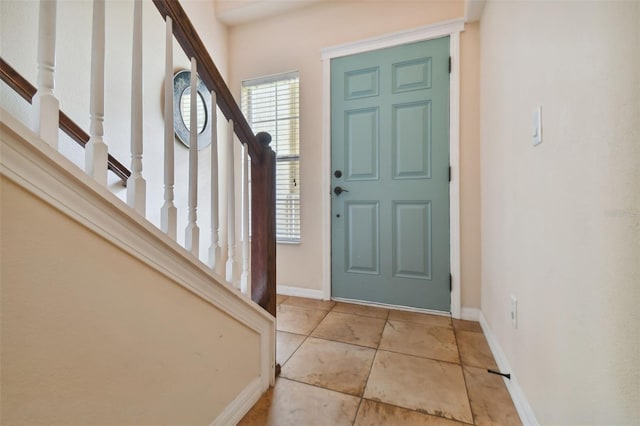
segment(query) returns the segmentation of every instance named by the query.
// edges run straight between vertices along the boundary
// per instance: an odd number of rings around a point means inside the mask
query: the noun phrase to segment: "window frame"
[[[292,71],[251,79],[243,80],[241,84],[241,109],[254,133],[267,130],[263,128],[272,125],[276,132],[269,131],[272,137],[271,147],[276,154],[276,243],[281,244],[300,244],[302,240],[302,209],[300,185],[300,116],[300,80],[298,71]],[[254,123],[253,119],[256,109],[252,108],[251,101],[251,90],[254,90],[260,86],[274,91],[275,98],[272,106],[274,117]],[[290,80],[296,80],[292,84],[296,88],[295,99],[295,114],[279,118],[280,105],[277,90],[277,85]],[[284,138],[283,142],[279,141],[279,134],[280,124],[285,122],[296,122],[292,125],[288,124],[288,130],[295,129],[295,136]],[[285,147],[289,148],[285,154],[278,155],[278,147]],[[283,171],[285,163],[290,165],[287,172]],[[283,100],[287,103],[291,101],[288,94]],[[298,154],[293,154],[289,151],[293,146]],[[288,177],[281,174],[289,173]],[[270,84],[273,88],[269,88]]]

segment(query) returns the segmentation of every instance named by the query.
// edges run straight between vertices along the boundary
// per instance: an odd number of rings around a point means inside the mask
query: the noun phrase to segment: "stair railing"
[[[166,24],[164,176],[164,203],[161,210],[161,230],[175,240],[177,232],[177,209],[174,203],[174,159],[173,86],[170,78],[173,74],[173,39],[176,39],[191,62],[191,94],[197,93],[196,84],[198,75],[211,94],[212,106],[209,119],[214,127],[211,133],[211,200],[210,247],[208,257],[209,266],[217,271],[223,268],[224,249],[219,232],[227,227],[225,280],[274,316],[276,304],[275,282],[275,155],[269,146],[272,137],[265,133],[254,134],[192,24],[177,0],[152,0]],[[58,126],[79,143],[85,144],[85,172],[106,186],[106,175],[108,168],[126,181],[128,205],[143,216],[146,212],[146,182],[143,174],[142,56],[142,0],[134,0],[131,101],[131,173],[109,155],[103,132],[105,79],[105,0],[93,0],[90,112],[91,122],[89,136],[62,114],[54,91],[55,74],[56,24],[57,0],[41,0],[39,4],[38,67],[37,88],[25,89],[25,84],[7,83],[26,98],[33,97],[32,128],[47,143],[57,149]],[[188,222],[185,232],[185,247],[194,257],[199,258],[200,230],[197,219],[198,191],[197,95],[191,97],[189,159]],[[236,139],[242,144],[241,172],[242,190],[242,210],[238,215],[236,207],[234,144]],[[228,122],[226,159],[219,156],[216,124],[218,107]],[[226,206],[218,206],[220,181],[226,182],[227,195]],[[2,73],[17,81],[17,73],[2,61]],[[240,261],[236,260],[236,227],[241,231]],[[220,171],[223,160],[228,174],[221,179]],[[226,209],[226,223],[221,223],[220,209]],[[249,192],[249,166],[251,177]]]
[[[178,1],[172,0],[152,0],[156,7],[165,20],[167,28],[167,49],[171,49],[169,37],[169,32],[174,36],[192,63],[192,80],[196,71],[212,95],[212,104],[216,103],[229,123],[228,143],[232,146],[235,135],[243,146],[243,157],[241,164],[248,165],[250,158],[251,176],[251,204],[249,209],[248,198],[248,171],[245,166],[243,173],[242,234],[242,261],[243,265],[240,285],[242,292],[250,292],[252,299],[275,317],[276,300],[275,249],[275,154],[269,146],[272,137],[265,133],[254,134],[192,24]],[[235,249],[235,217],[234,162],[232,157],[227,163],[227,180],[229,199],[227,203],[228,215],[228,253],[226,267],[226,277],[229,282],[233,281]],[[191,96],[191,137],[190,150],[197,146],[194,137],[196,129],[195,120],[195,96]],[[251,215],[251,234],[250,255],[251,273],[249,286],[248,268],[249,242],[248,228],[249,210]],[[212,165],[217,160],[215,147],[218,141],[212,141]],[[216,249],[212,247],[211,263],[216,262]],[[195,93],[194,84],[193,79],[191,93]],[[212,130],[212,138],[216,138],[216,132]],[[215,115],[211,120],[216,123]],[[233,148],[227,151],[233,154]],[[215,185],[212,181],[212,190]]]
[[[4,82],[27,102],[31,104],[36,91],[35,87],[12,67],[2,58],[0,58],[0,79]],[[91,137],[83,130],[67,115],[61,111],[59,113],[59,128],[68,135],[71,139],[82,147],[86,146]],[[127,180],[131,173],[126,167],[110,154],[108,154],[107,159],[108,169],[121,179],[125,186]]]

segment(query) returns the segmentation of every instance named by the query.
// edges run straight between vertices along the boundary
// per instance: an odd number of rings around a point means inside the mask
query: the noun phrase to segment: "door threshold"
[[[355,299],[351,299],[336,297],[330,297],[333,301],[349,303],[366,306],[382,308],[398,310],[412,312],[429,314],[434,315],[451,317],[451,312],[438,311],[434,310],[390,304],[377,302],[365,301]]]

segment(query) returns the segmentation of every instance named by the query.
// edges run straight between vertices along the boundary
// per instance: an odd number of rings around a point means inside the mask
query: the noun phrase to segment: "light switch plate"
[[[542,143],[542,136],[541,113],[541,105],[534,111],[533,118],[533,146],[536,146]]]

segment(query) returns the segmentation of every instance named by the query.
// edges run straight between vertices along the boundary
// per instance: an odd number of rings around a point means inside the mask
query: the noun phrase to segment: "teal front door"
[[[331,86],[332,260],[332,296],[342,298],[450,312],[449,163],[449,36],[437,39],[332,59],[331,64]]]

